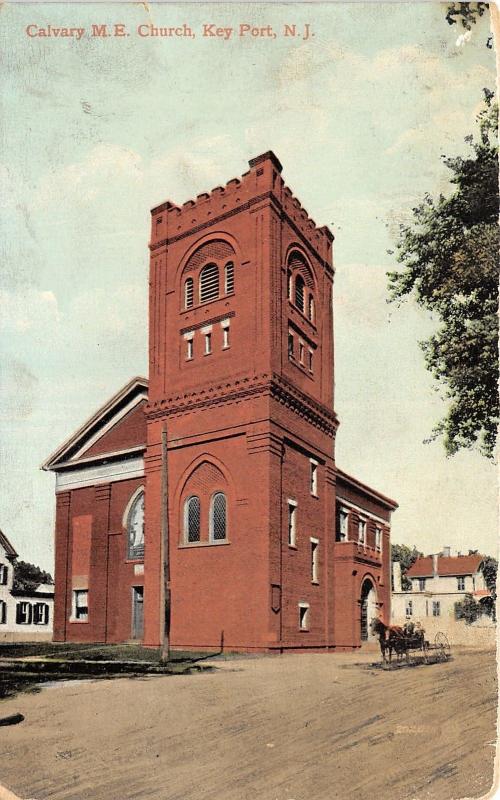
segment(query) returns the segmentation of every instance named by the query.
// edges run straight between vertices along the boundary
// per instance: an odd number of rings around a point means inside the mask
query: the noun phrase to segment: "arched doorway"
[[[361,592],[361,641],[369,641],[374,638],[370,627],[371,621],[378,616],[377,595],[373,582],[368,578],[363,581]]]

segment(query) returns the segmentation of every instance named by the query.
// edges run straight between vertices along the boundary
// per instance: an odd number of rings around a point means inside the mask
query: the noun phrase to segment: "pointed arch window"
[[[225,294],[230,294],[234,292],[234,262],[228,262],[225,266]]]
[[[194,283],[192,277],[188,277],[185,282],[184,287],[184,305],[185,309],[191,308],[194,303]]]
[[[200,540],[200,501],[198,496],[191,496],[185,501],[184,520],[185,541],[188,543],[199,542]]]
[[[142,559],[144,556],[144,492],[142,491],[134,500],[130,509],[127,520],[127,532],[128,540],[127,557],[130,559]]]
[[[227,504],[225,494],[221,492],[217,492],[212,498],[210,512],[210,539],[213,541],[219,541],[227,539]]]
[[[215,300],[219,297],[219,272],[217,264],[208,264],[200,271],[200,303],[203,303]]]
[[[295,305],[303,314],[304,312],[305,288],[305,283],[302,275],[298,274],[296,278],[295,285],[295,297],[294,299]]]

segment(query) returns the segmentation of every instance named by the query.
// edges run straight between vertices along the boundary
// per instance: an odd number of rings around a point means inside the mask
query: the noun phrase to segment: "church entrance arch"
[[[370,622],[378,616],[377,595],[375,587],[370,578],[366,578],[363,582],[361,589],[361,641],[371,641],[374,637],[371,631]]]

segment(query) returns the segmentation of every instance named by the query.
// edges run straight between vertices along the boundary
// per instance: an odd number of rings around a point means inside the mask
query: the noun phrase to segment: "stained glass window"
[[[200,541],[200,499],[196,496],[192,496],[186,500],[185,507],[185,539],[188,543]]]
[[[128,516],[128,558],[133,559],[139,559],[144,557],[144,492],[141,492],[136,498],[133,503]]]
[[[212,497],[211,518],[211,537],[213,541],[224,540],[226,537],[226,497],[222,492],[218,492]]]

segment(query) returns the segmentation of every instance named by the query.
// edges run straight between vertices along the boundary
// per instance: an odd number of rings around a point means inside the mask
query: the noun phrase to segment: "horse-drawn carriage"
[[[409,664],[412,652],[420,651],[424,663],[448,660],[451,654],[451,648],[447,637],[443,632],[438,632],[432,644],[425,638],[425,630],[419,622],[410,622],[402,626],[387,626],[379,619],[374,619],[371,624],[372,632],[378,635],[382,655],[384,663],[392,663],[392,652],[396,653],[397,660],[401,661],[404,657]]]

